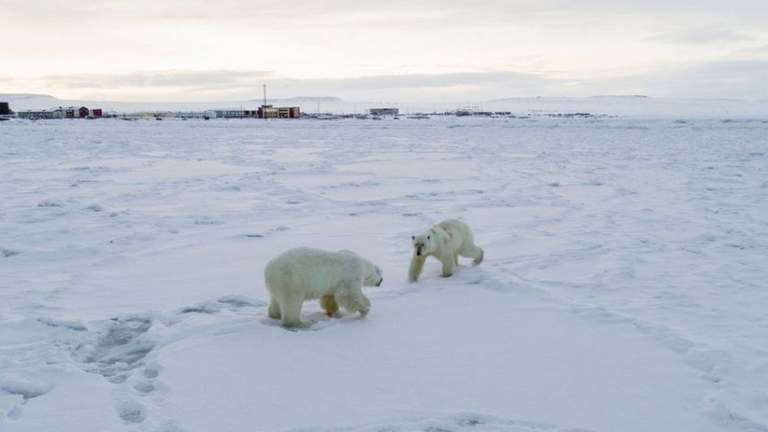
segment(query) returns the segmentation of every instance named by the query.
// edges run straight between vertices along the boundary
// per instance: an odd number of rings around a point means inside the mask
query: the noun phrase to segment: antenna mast
[[[266,122],[267,118],[266,111],[267,103],[266,84],[263,84],[263,93],[264,101],[262,111],[263,116]]]

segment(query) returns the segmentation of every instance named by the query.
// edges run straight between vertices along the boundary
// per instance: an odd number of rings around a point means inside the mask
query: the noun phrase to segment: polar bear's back
[[[458,233],[465,237],[466,237],[468,233],[471,234],[470,228],[464,222],[454,219],[447,219],[436,225],[443,229],[447,232],[453,232]]]
[[[435,226],[443,232],[445,237],[443,240],[455,252],[461,249],[464,244],[474,244],[474,238],[469,226],[465,224],[465,223],[455,219],[447,219]]]
[[[340,284],[344,280],[361,278],[361,284],[364,273],[363,265],[357,255],[348,251],[334,252],[306,247],[299,247],[287,251],[279,255],[270,261],[265,268],[265,280],[268,290],[272,293],[301,297],[305,299],[314,299],[333,292]]]

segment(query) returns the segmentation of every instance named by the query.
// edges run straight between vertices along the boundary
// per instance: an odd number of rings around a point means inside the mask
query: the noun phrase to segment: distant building
[[[86,107],[69,107],[63,108],[59,107],[64,110],[64,118],[85,118],[89,116],[90,110]]]
[[[22,111],[17,114],[19,118],[32,119],[64,119],[66,114],[64,109],[60,107],[55,109],[47,110],[34,110]]]
[[[212,110],[208,110],[206,111],[192,111],[174,112],[174,118],[187,119],[212,119],[217,118],[216,111]]]
[[[174,113],[170,111],[159,111],[155,112],[146,112],[142,113],[143,118],[153,118],[157,120],[170,119],[174,118]]]
[[[112,113],[106,115],[112,118],[117,118],[127,120],[149,120],[153,119],[158,120],[171,119],[174,117],[174,113],[170,111],[143,111],[145,112],[124,113],[120,114]]]
[[[238,119],[247,118],[256,118],[256,110],[212,110],[216,113],[215,118],[240,118]]]
[[[53,119],[76,118],[99,118],[103,116],[103,110],[99,109],[90,110],[86,107],[57,107],[57,108],[45,110],[29,110],[17,113],[18,117],[30,119]]]
[[[257,111],[257,117],[261,119],[265,119],[273,118],[278,119],[299,118],[301,114],[300,113],[300,107],[274,107],[270,105],[264,105],[259,107]]]
[[[369,111],[370,115],[383,116],[396,116],[400,113],[398,108],[370,108]]]
[[[13,113],[10,109],[9,103],[7,102],[0,102],[0,115],[5,115],[9,116]]]

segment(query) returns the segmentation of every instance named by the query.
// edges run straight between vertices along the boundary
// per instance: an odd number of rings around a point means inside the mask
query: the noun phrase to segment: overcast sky
[[[43,93],[65,98],[140,101],[203,101],[260,98],[262,83],[267,83],[271,97],[334,96],[351,101],[451,102],[537,96],[583,96],[607,94],[641,94],[657,97],[768,99],[768,0],[484,0],[462,1],[434,0],[285,0],[281,1],[205,0],[0,0],[0,93]]]

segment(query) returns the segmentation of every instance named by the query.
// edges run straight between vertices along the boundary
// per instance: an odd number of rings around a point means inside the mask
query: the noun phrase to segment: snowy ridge
[[[340,428],[324,428],[320,426],[293,429],[289,432],[329,431],[346,432],[379,432],[383,431],[400,432],[414,431],[433,432],[463,432],[470,431],[474,432],[491,431],[516,432],[542,431],[563,432],[589,432],[584,429],[563,428],[547,424],[528,421],[506,419],[474,413],[459,413],[455,414],[430,417],[421,417],[402,419],[397,421],[380,424]]]

